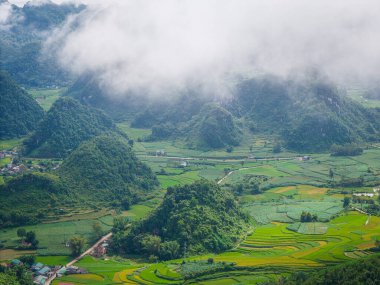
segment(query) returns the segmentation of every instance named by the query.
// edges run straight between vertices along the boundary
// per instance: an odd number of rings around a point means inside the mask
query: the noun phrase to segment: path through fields
[[[92,252],[94,249],[102,243],[108,240],[112,237],[112,232],[109,233],[101,238],[101,239],[88,249],[79,256],[74,259],[65,265],[66,269],[67,268],[73,265],[81,259]],[[57,277],[57,273],[54,273],[53,276],[48,279],[45,283],[45,285],[50,285],[53,280]]]

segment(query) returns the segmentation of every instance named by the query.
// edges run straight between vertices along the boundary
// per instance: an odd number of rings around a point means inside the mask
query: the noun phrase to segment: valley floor
[[[6,249],[0,251],[0,260],[9,260],[20,255],[32,253],[37,254],[37,260],[49,265],[67,264],[69,251],[65,244],[72,235],[81,235],[89,238],[95,221],[99,221],[106,232],[112,228],[113,217],[120,215],[128,216],[133,221],[147,216],[160,202],[167,187],[186,184],[201,179],[212,180],[231,190],[238,184],[249,185],[253,181],[260,181],[260,193],[253,193],[247,186],[237,197],[242,208],[252,219],[252,229],[233,250],[216,255],[188,256],[182,259],[152,264],[143,259],[112,257],[98,259],[88,256],[79,261],[76,265],[87,270],[89,274],[69,275],[55,280],[52,284],[89,284],[93,285],[128,284],[256,284],[277,279],[297,271],[322,268],[371,255],[376,240],[380,239],[380,217],[365,215],[369,204],[351,203],[350,208],[343,208],[343,199],[348,196],[351,200],[361,193],[373,194],[371,199],[377,204],[376,182],[380,181],[380,145],[371,145],[362,155],[353,157],[332,157],[328,154],[272,153],[271,139],[253,136],[245,139],[242,145],[229,153],[224,150],[206,152],[188,149],[179,142],[140,142],[136,140],[148,134],[148,130],[132,129],[126,124],[120,124],[121,128],[134,140],[134,149],[138,157],[149,165],[156,173],[161,186],[152,197],[124,212],[116,212],[110,209],[77,210],[76,214],[67,214],[41,224],[24,227],[27,231],[34,230],[40,242],[39,250],[30,252],[13,250],[18,245],[17,228],[3,229],[0,233],[0,240]],[[331,183],[355,178],[361,177],[368,186],[346,187],[330,187]],[[300,224],[300,215],[304,211],[317,215],[318,221]],[[4,146],[14,146],[17,142],[3,142]],[[161,149],[165,154],[156,155]],[[214,258],[210,264],[208,258]]]

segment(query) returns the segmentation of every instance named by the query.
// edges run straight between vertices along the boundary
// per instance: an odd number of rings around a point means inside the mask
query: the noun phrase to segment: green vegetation
[[[26,267],[22,265],[20,265],[10,268],[5,268],[2,266],[0,266],[0,285],[32,285],[33,283],[32,277],[30,273],[28,272]]]
[[[148,166],[141,162],[136,157],[125,139],[116,135],[102,135],[84,143],[71,153],[63,163],[58,172],[62,178],[70,187],[70,189],[92,201],[99,201],[99,199],[112,203],[114,207],[120,207],[128,210],[130,204],[134,204],[158,185],[158,181]]]
[[[355,156],[360,155],[363,153],[363,149],[361,147],[353,145],[347,145],[339,146],[334,144],[331,148],[331,155],[334,156]]]
[[[230,112],[229,112],[220,106],[213,104],[207,104],[202,109],[199,115],[195,116],[185,129],[185,132],[188,133],[187,140],[194,146],[198,148],[219,148],[227,146],[235,146],[239,144],[241,137],[241,132],[236,125]]]
[[[233,247],[239,240],[246,226],[246,218],[239,210],[232,194],[212,183],[204,181],[199,181],[190,185],[180,186],[172,188],[168,188],[167,192],[162,203],[148,218],[137,223],[130,231],[123,246],[125,251],[130,251],[147,254],[162,255],[159,251],[164,247],[177,248],[176,252],[179,254],[179,245],[186,253],[213,252],[219,252]]]
[[[0,227],[18,226],[22,225],[33,224],[46,217],[47,212],[53,210],[57,204],[61,204],[64,202],[75,201],[75,195],[70,194],[66,186],[58,177],[52,174],[44,173],[29,173],[24,175],[18,176],[10,180],[5,184],[0,186]]]
[[[4,185],[0,185],[0,227],[16,226],[34,224],[39,221],[49,219],[49,216],[55,216],[65,213],[65,209],[80,205],[89,208],[97,207],[101,205],[127,210],[132,205],[144,198],[158,185],[158,181],[148,166],[138,160],[124,138],[116,136],[102,135],[84,143],[77,149],[71,153],[58,170],[48,173],[30,172],[8,180]]]
[[[355,261],[340,265],[329,269],[321,270],[317,273],[311,274],[310,273],[306,274],[302,272],[291,276],[289,278],[283,279],[277,283],[270,283],[273,284],[296,285],[333,285],[338,284],[342,285],[355,284],[378,284],[380,281],[380,256],[376,255],[368,258],[365,258],[359,261]]]
[[[38,123],[43,117],[44,113],[42,109],[34,99],[29,94],[19,87],[17,85],[8,75],[1,71],[0,72],[0,96],[1,100],[0,109],[0,139],[9,139],[23,136],[36,129]]]
[[[40,105],[43,109],[47,112],[53,104],[59,97],[62,94],[66,91],[66,88],[56,88],[54,89],[28,89],[28,93],[30,93],[33,97]]]
[[[76,257],[80,255],[83,251],[83,249],[87,241],[83,238],[78,236],[74,236],[70,238],[68,242],[73,257]]]
[[[117,131],[116,127],[110,118],[98,110],[82,105],[76,100],[69,98],[61,98],[56,101],[48,112],[45,118],[39,125],[35,133],[24,142],[25,147],[25,151],[28,155],[36,157],[65,157],[82,142],[89,139],[106,132]]]

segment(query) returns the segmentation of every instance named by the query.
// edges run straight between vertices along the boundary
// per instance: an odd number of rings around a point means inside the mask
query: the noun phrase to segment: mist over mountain
[[[52,2],[48,1],[41,3],[30,2],[22,7],[11,5],[8,1],[3,1],[0,5],[0,63],[1,67],[11,74],[18,83],[26,86],[39,87],[67,85],[72,80],[72,76],[58,65],[55,59],[44,55],[42,50],[43,44],[48,36],[57,28],[65,22],[70,15],[76,14],[85,9],[83,5],[66,4],[58,5]]]
[[[368,84],[378,79],[378,64],[379,36],[377,32],[380,19],[375,15],[379,8],[378,2],[373,0],[358,1],[354,0],[320,1],[311,3],[299,0],[287,1],[272,0],[268,1],[181,1],[165,0],[158,3],[150,1],[113,1],[111,5],[97,0],[73,20],[69,21],[56,33],[52,34],[46,44],[47,50],[56,56],[63,67],[77,76],[92,72],[103,87],[109,90],[111,96],[117,97],[132,91],[140,95],[164,97],[174,96],[184,90],[198,86],[202,93],[210,96],[229,97],[230,87],[240,78],[253,77],[264,74],[269,74],[286,78],[292,74],[303,74],[307,69],[314,68],[337,83],[360,82]]]

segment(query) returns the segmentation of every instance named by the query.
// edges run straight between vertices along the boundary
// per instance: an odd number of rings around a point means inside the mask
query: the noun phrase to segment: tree
[[[151,235],[146,235],[141,242],[142,247],[145,252],[148,255],[157,255],[159,251],[161,242],[161,238],[159,236]]]
[[[30,232],[26,232],[25,238],[25,242],[28,243],[30,243],[32,248],[37,248],[37,247],[39,243],[40,242],[36,239],[36,235],[34,231],[28,231]]]
[[[26,230],[23,228],[19,228],[17,231],[17,236],[21,238],[24,238],[26,235]]]
[[[103,235],[104,232],[102,227],[99,221],[96,221],[92,226],[94,238],[96,239],[100,239]]]
[[[168,260],[175,259],[179,257],[180,257],[180,246],[178,242],[176,241],[169,241],[161,243],[159,250],[159,258],[162,260]]]
[[[126,218],[121,216],[119,217],[115,217],[113,220],[113,225],[112,232],[114,233],[119,232],[123,232],[127,229],[128,225],[128,221],[130,221]]]
[[[329,175],[330,179],[333,179],[334,177],[334,173],[332,169],[330,167],[329,171]]]
[[[19,260],[30,267],[31,266],[35,263],[36,259],[37,258],[33,255],[24,255],[20,257]]]
[[[72,252],[73,257],[74,256],[78,256],[81,254],[86,243],[86,240],[83,238],[78,236],[74,236],[70,238],[69,242],[69,246]]]
[[[0,273],[0,285],[20,285],[20,284],[17,279],[16,276],[8,274],[2,273]]]
[[[343,203],[343,207],[345,208],[349,208],[348,207],[350,204],[350,198],[348,197],[344,197]]]
[[[262,193],[260,191],[259,184],[255,182],[251,184],[251,193],[254,194],[258,194]]]
[[[281,152],[281,148],[282,148],[280,143],[278,141],[274,146],[272,151],[274,152],[272,153],[280,153]]]

